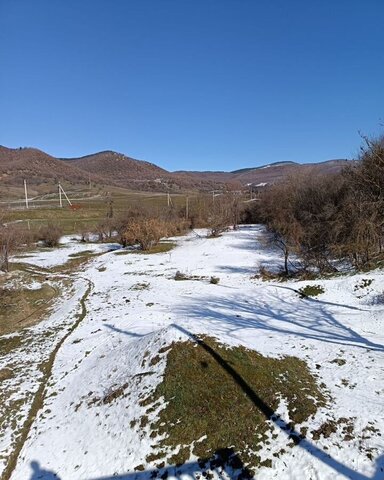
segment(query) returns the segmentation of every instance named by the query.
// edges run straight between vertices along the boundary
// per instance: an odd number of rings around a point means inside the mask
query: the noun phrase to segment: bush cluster
[[[123,214],[116,217],[106,216],[97,226],[96,230],[100,241],[108,241],[115,237],[124,247],[131,245],[138,245],[141,250],[148,250],[152,248],[164,237],[174,236],[184,234],[191,228],[202,227],[209,228],[209,236],[217,236],[227,229],[229,225],[237,226],[241,217],[241,203],[237,195],[229,194],[223,194],[214,199],[210,196],[199,196],[192,201],[187,219],[185,208],[177,209],[173,207],[163,207],[151,205],[135,205],[128,208]]]
[[[32,245],[41,240],[45,246],[52,247],[57,246],[62,233],[61,228],[56,225],[51,223],[46,226],[43,226],[39,228],[27,228],[24,223],[16,223],[2,224],[0,220],[0,271],[8,272],[9,268],[9,260],[11,256],[21,249]]]
[[[42,242],[44,246],[52,248],[53,247],[58,247],[60,239],[63,234],[63,229],[58,225],[53,223],[49,223],[45,226],[41,226],[37,234],[39,240]]]
[[[285,182],[274,186],[267,190],[261,198],[256,213],[259,220],[266,224],[276,244],[283,250],[285,259],[284,266],[285,273],[289,275],[289,255],[294,252],[300,259],[303,270],[314,269],[321,272],[335,271],[335,260],[348,260],[358,269],[364,268],[379,258],[382,253],[384,226],[384,138],[370,140],[366,138],[358,160],[338,174],[325,176],[308,174],[289,179]]]

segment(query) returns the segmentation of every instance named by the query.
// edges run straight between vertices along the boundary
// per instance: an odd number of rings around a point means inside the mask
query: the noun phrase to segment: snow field
[[[327,408],[321,408],[307,426],[309,431],[317,430],[324,422],[346,418],[353,427],[352,438],[345,441],[341,423],[336,433],[288,450],[285,454],[273,460],[273,468],[260,468],[257,479],[312,479],[379,478],[377,471],[384,466],[382,457],[384,424],[383,304],[380,299],[384,288],[384,276],[382,271],[309,282],[264,282],[252,278],[261,266],[267,264],[275,268],[282,263],[279,252],[264,246],[262,227],[254,226],[231,231],[216,239],[208,239],[194,234],[174,239],[179,245],[168,253],[152,255],[110,252],[95,258],[81,275],[94,285],[86,303],[87,315],[57,353],[43,409],[39,412],[11,479],[22,480],[32,478],[31,462],[37,461],[46,472],[55,472],[62,480],[93,479],[127,474],[139,465],[151,470],[145,459],[148,454],[156,451],[148,424],[139,424],[146,410],[139,402],[161,382],[166,360],[166,353],[155,366],[151,364],[159,349],[175,340],[186,338],[177,327],[193,332],[211,335],[230,345],[243,345],[269,356],[293,355],[305,360],[312,371],[325,386],[332,400]],[[64,300],[60,309],[47,322],[70,316],[82,287],[73,296]],[[302,299],[296,292],[301,286],[323,285],[324,293],[313,299]],[[202,278],[198,280],[175,281],[176,271]],[[43,252],[32,259],[36,265],[49,266],[49,261]],[[286,445],[286,436],[275,426],[276,443]],[[219,285],[209,284],[210,276],[220,277]],[[285,408],[282,401],[279,412],[284,417]],[[268,458],[268,446],[262,452]],[[67,250],[74,252],[70,243]],[[24,390],[33,388],[26,384]]]

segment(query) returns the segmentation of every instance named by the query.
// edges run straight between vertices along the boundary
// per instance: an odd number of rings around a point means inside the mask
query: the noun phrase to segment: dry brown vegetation
[[[343,170],[340,174],[329,176],[317,176],[309,175],[297,176],[267,190],[257,206],[257,218],[267,225],[275,243],[284,251],[284,274],[290,274],[289,257],[292,252],[300,257],[302,270],[307,271],[314,268],[321,273],[336,271],[335,260],[349,260],[358,270],[373,265],[382,257],[384,214],[384,138],[373,140],[366,139],[361,151],[359,161]]]
[[[178,208],[171,206],[142,205],[138,204],[128,208],[122,213],[118,214],[116,218],[108,212],[104,219],[97,224],[96,232],[100,241],[108,241],[115,239],[124,246],[138,245],[141,250],[151,250],[159,242],[161,238],[185,234],[191,229],[201,227],[209,228],[209,236],[217,236],[230,226],[236,227],[240,221],[242,208],[239,195],[235,194],[220,195],[214,202],[211,197],[203,197],[194,199],[187,212],[186,206]],[[86,235],[82,234],[84,240]]]
[[[38,237],[37,231],[28,229],[22,224],[1,224],[1,214],[0,212],[0,271],[8,272],[10,257],[18,251],[29,246],[37,241]]]
[[[63,234],[63,232],[61,228],[58,224],[50,222],[46,226],[42,226],[39,230],[37,235],[39,239],[43,244],[44,246],[49,247],[58,247],[60,239]]]
[[[130,221],[126,227],[122,237],[125,244],[132,245],[138,244],[141,250],[148,250],[157,244],[161,238],[167,235],[167,224],[161,220],[153,218],[143,218]]]

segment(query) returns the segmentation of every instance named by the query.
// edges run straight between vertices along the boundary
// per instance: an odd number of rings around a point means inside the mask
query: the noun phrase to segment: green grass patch
[[[8,354],[13,351],[22,346],[24,337],[20,335],[12,335],[14,336],[0,337],[0,357]]]
[[[52,300],[56,297],[58,293],[54,288],[44,282],[39,289],[30,289],[22,287],[18,288],[0,288],[0,335],[9,334],[31,325],[42,319],[52,303]]]
[[[98,223],[106,218],[109,207],[109,200],[113,199],[113,206],[114,216],[117,217],[127,211],[129,207],[136,204],[145,205],[155,209],[165,208],[167,204],[167,196],[165,193],[145,192],[136,192],[120,188],[108,187],[108,196],[105,192],[91,192],[95,194],[101,193],[100,196],[85,197],[81,198],[77,195],[73,195],[70,188],[67,188],[67,193],[74,204],[81,207],[73,210],[65,203],[63,208],[59,208],[59,203],[56,192],[53,202],[41,202],[35,201],[30,203],[33,208],[25,209],[6,209],[4,222],[20,221],[29,222],[31,228],[43,226],[52,221],[58,224],[63,230],[64,234],[69,234],[78,233],[84,230],[93,231]],[[173,194],[172,199],[176,209],[185,206],[185,194]]]
[[[176,243],[172,242],[162,242],[157,244],[151,248],[147,250],[133,249],[127,249],[119,250],[115,252],[115,255],[119,255],[140,254],[150,254],[165,253],[172,250],[172,249],[176,247]]]
[[[253,469],[263,464],[257,452],[266,440],[267,431],[271,428],[267,421],[278,407],[281,398],[285,398],[291,422],[300,424],[316,413],[318,407],[326,404],[326,398],[320,390],[316,380],[303,360],[289,356],[278,359],[265,357],[257,352],[241,347],[229,347],[218,343],[215,339],[208,337],[201,337],[198,344],[192,341],[174,343],[167,357],[167,363],[162,383],[157,387],[153,395],[143,401],[142,404],[151,406],[163,398],[166,406],[159,414],[157,420],[151,424],[152,438],[166,434],[165,438],[157,441],[158,451],[148,457],[146,461],[165,460],[170,464],[184,464],[190,457],[191,453],[202,459],[212,458],[220,452],[233,450],[241,460],[242,464]],[[177,451],[177,446],[182,446],[176,455],[170,456],[169,451]]]
[[[137,251],[125,249],[120,249],[122,250],[118,250],[114,252],[114,254],[119,256],[124,255],[128,255],[133,253],[137,253]]]
[[[94,258],[95,258],[104,254],[101,252],[95,252],[86,250],[88,251],[79,252],[74,254],[69,255],[68,261],[63,264],[55,266],[48,270],[52,273],[65,274],[67,275],[80,270],[84,268],[87,263]]]
[[[91,250],[83,250],[85,251],[80,251],[75,253],[69,254],[68,258],[76,258],[78,257],[91,256],[99,254]]]
[[[300,288],[298,291],[301,298],[314,297],[324,293],[324,288],[320,285],[307,285],[307,286]]]
[[[165,253],[169,251],[170,251],[176,247],[176,243],[172,242],[161,242],[154,246],[150,249],[137,252],[138,253],[148,254]]]
[[[137,250],[133,251],[133,253],[146,254],[150,254],[165,253],[169,251],[170,251],[176,247],[176,243],[172,242],[162,242],[155,245],[149,249],[147,250]]]

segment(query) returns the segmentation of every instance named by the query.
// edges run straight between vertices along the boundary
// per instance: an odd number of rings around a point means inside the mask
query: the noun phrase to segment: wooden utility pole
[[[25,203],[27,210],[29,207],[28,195],[27,188],[27,183],[25,179],[24,178],[24,183],[25,199]]]
[[[189,198],[190,197],[186,196],[186,219],[190,218],[189,217]]]
[[[66,193],[60,183],[59,184],[59,193],[60,203],[60,207],[62,207],[62,198],[61,194],[63,194],[65,197],[69,205],[72,206],[72,202],[69,199]]]

